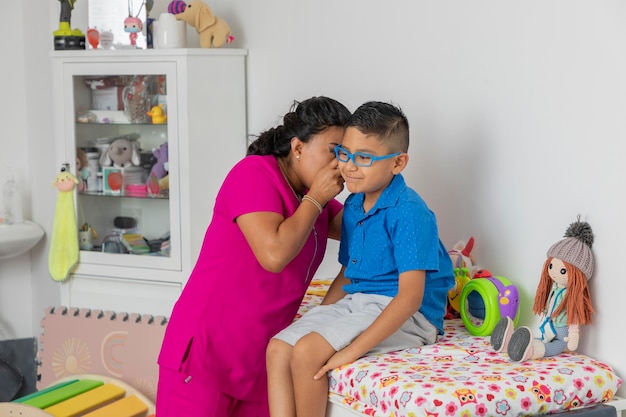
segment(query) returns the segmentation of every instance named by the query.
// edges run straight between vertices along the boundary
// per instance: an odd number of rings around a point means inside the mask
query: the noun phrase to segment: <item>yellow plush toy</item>
[[[48,262],[49,272],[53,280],[58,281],[63,281],[68,278],[71,270],[77,263],[79,258],[79,246],[73,192],[74,188],[78,183],[77,178],[64,166],[56,177],[52,185],[56,187],[59,192],[56,207],[50,248]]]

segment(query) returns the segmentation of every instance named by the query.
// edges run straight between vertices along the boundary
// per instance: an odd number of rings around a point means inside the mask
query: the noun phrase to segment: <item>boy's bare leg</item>
[[[300,417],[325,417],[328,397],[328,378],[321,378],[314,381],[314,376],[335,352],[334,348],[318,333],[310,333],[299,340],[294,347],[291,356],[291,370],[295,395],[297,416]]]
[[[270,413],[271,417],[296,417],[296,412],[292,376],[290,365],[293,347],[279,339],[271,339],[266,350],[266,361],[268,380],[268,396]]]

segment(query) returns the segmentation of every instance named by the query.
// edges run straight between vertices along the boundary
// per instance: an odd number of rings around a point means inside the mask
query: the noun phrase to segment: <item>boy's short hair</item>
[[[409,145],[409,126],[407,118],[400,108],[391,104],[377,101],[370,101],[363,104],[355,110],[346,124],[346,127],[353,127],[359,130],[363,134],[376,136],[379,141],[388,145],[391,152],[407,152]]]

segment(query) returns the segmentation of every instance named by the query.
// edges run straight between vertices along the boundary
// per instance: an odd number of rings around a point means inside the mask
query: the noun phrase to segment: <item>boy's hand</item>
[[[353,362],[359,358],[359,356],[355,356],[349,353],[348,349],[345,348],[340,351],[336,352],[316,374],[314,375],[314,379],[317,380],[323,377],[330,371],[343,365],[348,364]]]

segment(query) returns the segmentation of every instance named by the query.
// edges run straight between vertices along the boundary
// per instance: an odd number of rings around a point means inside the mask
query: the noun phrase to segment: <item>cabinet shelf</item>
[[[78,192],[78,195],[82,196],[100,198],[115,198],[130,199],[153,200],[169,200],[169,195],[145,196],[132,196],[120,194],[119,195],[115,194],[110,194],[96,191],[94,192],[87,191],[83,192]]]
[[[167,126],[167,121],[160,123],[155,123],[149,120],[132,122],[128,119],[128,117],[124,111],[109,111],[88,110],[78,115],[76,120],[76,124],[81,126],[88,125],[100,126],[105,125],[121,125],[144,126]]]
[[[84,122],[76,121],[77,125],[85,126],[86,125],[102,126],[103,125],[118,125],[141,126],[162,126],[166,127],[168,122],[164,123],[133,123],[125,121],[123,122],[100,122],[96,121],[90,122]]]

